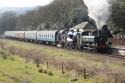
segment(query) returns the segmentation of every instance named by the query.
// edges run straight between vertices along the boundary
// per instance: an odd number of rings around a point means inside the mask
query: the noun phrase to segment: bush
[[[47,70],[44,70],[44,73],[47,74],[48,73]]]
[[[53,74],[50,70],[48,73],[48,75],[53,76]]]
[[[10,60],[13,61],[14,61],[14,58],[13,57],[9,57]]]
[[[45,71],[43,69],[39,69],[38,71],[39,73],[43,73]]]
[[[5,48],[5,43],[1,41],[0,42],[0,47],[3,51]]]
[[[8,56],[4,55],[1,57],[5,60],[8,58],[6,57]]]

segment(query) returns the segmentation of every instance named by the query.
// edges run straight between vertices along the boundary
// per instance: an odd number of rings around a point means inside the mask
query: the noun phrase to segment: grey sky
[[[39,6],[43,6],[48,4],[54,0],[0,0],[0,7],[26,7]]]

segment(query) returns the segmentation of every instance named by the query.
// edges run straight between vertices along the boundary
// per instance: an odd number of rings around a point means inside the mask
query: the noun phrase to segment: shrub
[[[43,69],[39,69],[38,71],[39,73],[43,73],[45,71]]]
[[[0,47],[3,51],[5,48],[5,43],[1,41],[0,42]]]
[[[8,58],[6,57],[8,56],[4,55],[1,57],[5,60]]]
[[[77,78],[69,80],[73,82],[74,81],[78,81],[78,79]]]
[[[53,76],[53,74],[50,70],[48,73],[48,75]]]
[[[47,74],[47,70],[44,70],[44,73]]]
[[[14,58],[13,57],[9,57],[10,60],[13,61],[14,61]]]

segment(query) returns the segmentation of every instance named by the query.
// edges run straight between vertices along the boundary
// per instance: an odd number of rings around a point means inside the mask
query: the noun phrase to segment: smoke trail
[[[99,28],[103,25],[106,24],[107,20],[108,22],[109,17],[111,14],[111,7],[113,3],[115,0],[83,0],[85,5],[88,7],[89,16],[95,20],[98,28]]]

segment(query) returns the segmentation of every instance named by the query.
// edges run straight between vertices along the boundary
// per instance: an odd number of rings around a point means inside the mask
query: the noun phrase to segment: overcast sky
[[[39,6],[43,6],[48,4],[54,0],[0,0],[0,7],[28,7]]]

